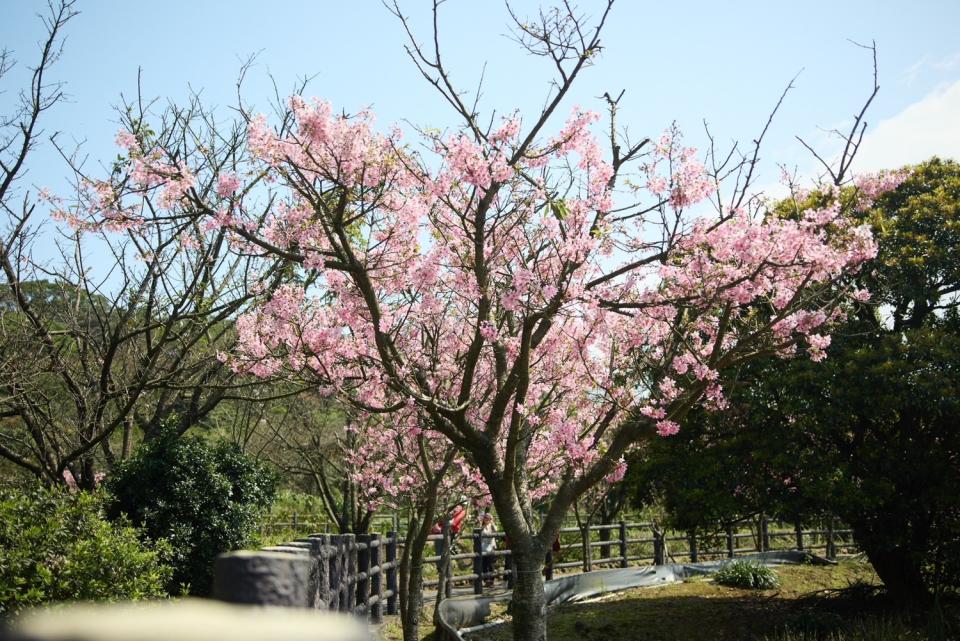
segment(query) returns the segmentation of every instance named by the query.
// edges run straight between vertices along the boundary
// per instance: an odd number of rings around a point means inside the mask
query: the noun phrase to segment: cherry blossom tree
[[[429,420],[423,417],[415,405],[389,414],[370,414],[351,425],[353,447],[347,452],[346,464],[354,469],[352,478],[367,501],[367,508],[372,511],[386,506],[407,513],[405,542],[399,563],[399,596],[403,639],[419,639],[419,623],[423,602],[423,563],[432,526],[443,519],[458,505],[471,504],[477,506],[490,503],[486,488],[478,472],[467,463],[462,453],[441,434],[431,429]],[[441,574],[437,594],[444,594],[443,578]]]
[[[686,412],[698,404],[716,408],[725,405],[723,373],[761,355],[824,357],[841,302],[853,293],[843,283],[877,251],[868,228],[851,222],[844,199],[828,196],[821,206],[785,216],[766,210],[752,188],[762,133],[749,154],[697,153],[672,129],[657,139],[632,142],[617,129],[618,98],[608,96],[607,151],[593,133],[601,117],[587,109],[562,107],[571,85],[596,57],[612,1],[592,25],[567,5],[515,23],[517,40],[531,53],[551,59],[558,75],[539,114],[482,120],[453,85],[441,61],[437,33],[429,50],[410,35],[410,58],[460,117],[463,125],[450,134],[416,131],[416,145],[404,143],[400,128],[378,130],[370,113],[339,115],[331,104],[294,95],[278,124],[246,112],[249,165],[242,171],[220,169],[215,208],[197,187],[198,170],[169,152],[148,150],[121,133],[120,141],[134,159],[136,184],[159,193],[158,205],[208,233],[227,230],[237,251],[262,252],[297,264],[283,286],[265,288],[265,303],[238,318],[239,347],[225,358],[236,371],[262,377],[293,373],[390,425],[362,458],[363,474],[414,456],[426,483],[458,459],[478,470],[510,540],[516,573],[513,609],[515,639],[545,639],[543,560],[571,506],[600,482],[622,477],[627,452],[644,440],[675,434]],[[861,132],[861,113],[831,179],[838,195]],[[268,212],[249,206],[258,195],[250,180],[271,191]],[[884,180],[862,181],[865,200]],[[119,208],[107,217],[118,225],[129,219]],[[534,503],[544,506],[543,519],[534,519]],[[391,490],[412,491],[405,481]]]

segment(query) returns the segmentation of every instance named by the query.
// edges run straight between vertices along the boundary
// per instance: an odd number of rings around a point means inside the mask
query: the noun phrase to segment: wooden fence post
[[[628,562],[627,558],[628,554],[627,541],[627,531],[626,522],[621,520],[619,523],[619,532],[620,544],[619,548],[620,552],[620,568],[628,568]]]
[[[759,537],[760,541],[759,550],[761,552],[769,551],[768,521],[765,514],[761,514],[759,522]]]
[[[369,547],[369,566],[375,572],[370,579],[370,600],[374,602],[369,605],[370,624],[378,624],[382,623],[382,605],[381,601],[383,580],[382,576],[381,557],[380,549],[381,545],[381,539],[379,533],[374,533],[370,535]]]
[[[654,542],[654,565],[665,565],[665,548],[664,533],[655,527],[653,530]]]
[[[483,572],[483,546],[482,542],[483,534],[481,528],[474,528],[472,536],[473,560],[473,572],[476,576],[473,582],[473,589],[475,595],[483,595],[483,585],[484,581]]]
[[[689,552],[691,563],[698,563],[698,551],[696,534],[695,530],[691,530],[688,534]]]
[[[796,546],[798,551],[803,551],[804,549],[803,531],[801,521],[796,521],[795,526]]]
[[[356,545],[357,549],[356,553],[357,567],[355,589],[357,609],[362,609],[362,615],[366,618],[369,613],[369,571],[371,566],[370,561],[370,551],[369,546],[370,538],[370,534],[361,534],[356,536]]]
[[[834,534],[834,518],[830,516],[827,522],[827,526],[826,557],[831,560],[836,560],[836,550]]]
[[[733,524],[728,524],[726,530],[727,558],[734,558],[736,548],[734,534],[734,529]]]
[[[386,578],[386,588],[390,593],[387,599],[387,615],[398,615],[398,571],[396,566],[397,562],[398,535],[396,530],[387,533],[386,561],[390,566],[387,571]]]

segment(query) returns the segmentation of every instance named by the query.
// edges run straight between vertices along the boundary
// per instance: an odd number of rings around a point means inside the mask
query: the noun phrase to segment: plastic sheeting
[[[792,550],[763,552],[714,561],[682,564],[678,563],[661,565],[596,571],[565,576],[545,582],[545,592],[548,605],[578,602],[606,593],[638,587],[646,587],[681,581],[687,578],[715,573],[722,566],[736,560],[752,560],[768,565],[809,563],[827,565],[833,562],[805,551]],[[509,592],[490,596],[467,596],[444,599],[439,606],[439,619],[450,641],[463,641],[463,634],[486,627],[483,623],[490,614],[491,603],[510,601],[513,594]]]

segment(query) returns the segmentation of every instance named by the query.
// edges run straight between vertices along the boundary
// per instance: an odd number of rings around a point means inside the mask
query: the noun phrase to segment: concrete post
[[[356,593],[357,607],[363,618],[367,618],[369,614],[369,606],[370,584],[369,571],[371,567],[369,545],[371,538],[369,534],[359,534],[356,539],[357,547],[357,579],[355,593]]]
[[[370,578],[369,583],[370,588],[369,590],[370,600],[375,601],[368,607],[371,624],[378,624],[382,623],[382,604],[380,600],[382,595],[381,587],[383,580],[381,565],[381,539],[379,534],[375,533],[370,535],[369,546],[369,566],[371,570],[375,572]]]
[[[342,535],[330,535],[329,539],[330,547],[328,560],[329,564],[330,590],[330,609],[334,611],[343,611],[343,567],[342,563],[343,557],[342,549],[343,543]]]
[[[387,533],[388,540],[386,551],[386,561],[392,566],[387,570],[386,581],[386,588],[391,593],[387,600],[387,615],[398,615],[398,571],[396,566],[397,560],[397,543],[398,535],[396,531]]]
[[[329,564],[329,536],[325,534],[312,534],[306,540],[313,546],[312,553],[316,559],[317,573],[317,584],[316,607],[319,609],[330,609],[331,591]]]
[[[284,552],[238,551],[220,555],[215,561],[213,597],[221,601],[236,603],[298,607],[308,607],[310,603],[309,595],[310,561],[306,555]]]
[[[355,612],[356,602],[356,583],[358,563],[356,537],[354,534],[343,535],[345,540],[346,570],[344,574],[345,578],[345,585],[346,601],[344,611],[351,613]]]

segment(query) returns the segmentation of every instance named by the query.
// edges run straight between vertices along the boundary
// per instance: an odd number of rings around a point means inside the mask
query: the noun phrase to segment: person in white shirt
[[[489,587],[493,585],[496,557],[492,555],[497,546],[496,538],[489,536],[496,532],[493,516],[490,512],[484,512],[482,516],[481,541],[482,569],[485,585]]]

